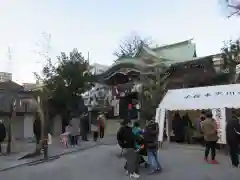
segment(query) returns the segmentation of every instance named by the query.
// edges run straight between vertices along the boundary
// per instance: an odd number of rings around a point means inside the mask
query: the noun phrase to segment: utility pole
[[[9,110],[10,110],[9,113],[9,119],[8,126],[7,130],[8,128],[7,135],[8,133],[7,150],[7,154],[10,154],[11,152],[12,135],[12,119],[15,118],[16,114],[16,102],[15,98],[16,94],[15,93],[17,92],[12,92],[12,89],[6,89],[7,93],[6,94],[8,100],[8,98],[10,99]],[[12,48],[8,47],[8,57],[9,68],[8,70],[10,74],[11,72],[12,56],[11,49]]]
[[[42,108],[45,107],[43,114],[44,114],[44,121],[43,130],[44,128],[43,133],[44,133],[43,144],[44,160],[48,160],[48,126],[49,118],[48,103],[48,97],[47,99],[44,93],[43,96],[43,101],[41,105]]]
[[[44,160],[48,160],[49,159],[48,154],[48,140],[49,118],[49,109],[48,96],[45,94],[47,93],[45,89],[45,87],[42,92],[42,100],[43,100],[41,104],[41,108],[43,109],[44,119],[43,127],[44,131],[43,130],[44,136],[43,142]],[[51,34],[43,33],[43,35],[46,41],[46,48],[44,54],[43,53],[45,60],[47,60],[48,61],[50,57],[51,39]]]
[[[88,107],[88,111],[89,121],[88,125],[89,123],[88,127],[89,126],[88,130],[89,128],[89,133],[91,133],[91,129],[92,119],[92,111],[91,102],[90,100],[90,105]],[[90,57],[90,54],[88,51],[87,56],[87,60],[89,64]],[[97,71],[93,72],[96,73],[96,72]],[[90,98],[91,100],[91,97],[89,97]],[[90,92],[89,95],[90,96]]]

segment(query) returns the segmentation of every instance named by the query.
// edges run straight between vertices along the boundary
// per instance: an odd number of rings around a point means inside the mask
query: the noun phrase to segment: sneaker
[[[161,168],[158,168],[154,171],[158,173],[162,172],[162,169]]]
[[[129,173],[126,169],[125,173],[127,177],[129,174]]]
[[[148,174],[150,175],[156,173],[158,171],[154,170],[151,170]]]
[[[204,161],[207,162],[208,162],[208,160],[205,156]]]
[[[139,179],[140,177],[140,175],[135,173],[131,174],[130,175],[130,179]]]
[[[219,163],[215,160],[213,160],[212,159],[211,164],[217,164]]]

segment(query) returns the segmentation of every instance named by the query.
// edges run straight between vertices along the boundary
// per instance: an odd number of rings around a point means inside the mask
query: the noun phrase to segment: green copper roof
[[[150,68],[158,66],[159,67],[164,67],[168,66],[172,64],[183,62],[188,60],[192,60],[195,56],[196,55],[195,44],[192,43],[191,40],[188,40],[184,41],[168,45],[167,45],[152,49],[150,48],[142,45],[136,53],[134,57],[123,57],[119,59],[106,71],[98,76],[99,77],[104,78],[116,73],[122,69],[126,70],[127,69],[131,69],[136,71],[145,72]]]

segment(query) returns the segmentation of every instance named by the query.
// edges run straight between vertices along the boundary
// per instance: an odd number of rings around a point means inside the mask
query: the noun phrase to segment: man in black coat
[[[137,140],[132,131],[131,122],[130,120],[126,119],[125,119],[121,125],[122,125],[117,134],[117,139],[119,144],[123,149],[124,150],[123,155],[127,161],[124,167],[124,168],[129,175],[130,177],[131,178],[129,179],[134,178],[138,179],[140,177],[138,173],[139,171],[139,159],[140,157],[138,152],[137,151],[136,144]]]
[[[41,125],[41,121],[40,117],[38,113],[35,113],[35,119],[33,125],[33,131],[35,136],[36,142],[36,144],[40,144],[42,129]]]
[[[156,122],[152,120],[148,122],[146,128],[145,127],[144,137],[145,145],[147,150],[148,160],[148,161],[150,165],[151,171],[152,169],[151,173],[158,172],[159,172],[163,169],[162,168],[159,162],[158,153],[158,144],[159,126]]]
[[[6,130],[5,125],[4,125],[2,120],[0,120],[0,153],[2,153],[2,149],[1,145],[4,140],[6,137]]]
[[[239,165],[239,159],[238,155],[240,140],[240,121],[236,114],[233,114],[233,115],[232,119],[229,120],[226,127],[226,138],[228,146],[229,146],[230,156],[232,163],[233,167],[238,167]]]
[[[86,112],[84,113],[83,113],[80,119],[80,129],[83,142],[84,141],[88,141],[88,136],[87,138],[88,133],[89,121],[89,116],[87,112]]]

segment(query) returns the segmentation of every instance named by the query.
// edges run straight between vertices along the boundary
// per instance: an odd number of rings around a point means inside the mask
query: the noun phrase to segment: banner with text
[[[165,114],[166,116],[166,110],[161,108],[157,108],[156,111],[156,115],[155,119],[156,117],[156,122],[158,122],[159,126],[159,134],[158,141],[163,142],[164,130],[164,124],[166,120]]]
[[[219,138],[218,143],[221,144],[226,144],[226,108],[215,108],[217,109],[212,109],[213,118],[216,120],[217,128],[217,130]]]

